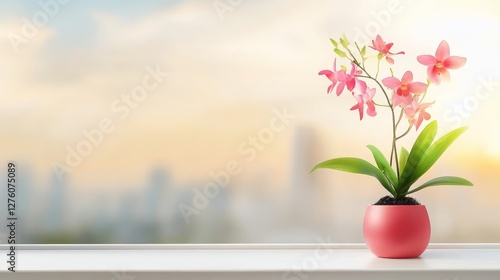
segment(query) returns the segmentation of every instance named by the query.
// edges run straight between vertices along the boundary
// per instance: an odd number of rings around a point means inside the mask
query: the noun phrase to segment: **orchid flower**
[[[423,103],[419,104],[418,100],[418,96],[413,99],[413,100],[411,104],[404,109],[404,112],[406,116],[409,120],[411,124],[415,126],[415,127],[417,131],[419,127],[423,120],[429,120],[431,117],[429,113],[425,111],[428,107],[432,105],[434,103]]]
[[[385,86],[393,90],[397,95],[406,97],[412,93],[418,95],[426,91],[428,86],[424,83],[420,82],[413,82],[413,75],[411,71],[406,71],[403,76],[401,80],[394,77],[388,77],[383,79],[382,82]]]
[[[394,61],[391,57],[392,55],[405,54],[405,52],[403,51],[396,53],[391,53],[390,51],[391,47],[392,49],[393,43],[387,43],[382,39],[380,35],[377,35],[376,39],[372,41],[372,46],[369,47],[373,49],[379,51],[379,53],[386,57],[387,62],[394,65]]]
[[[450,56],[450,51],[448,43],[444,39],[439,45],[435,53],[435,56],[429,55],[421,55],[417,57],[418,62],[428,67],[427,72],[429,80],[433,83],[439,85],[443,79],[443,81],[449,81],[450,77],[448,69],[457,69],[463,66],[466,62],[466,58],[457,56]]]
[[[392,103],[394,107],[397,106],[406,107],[412,104],[413,96],[411,95],[404,96],[396,94],[393,94],[392,97]]]
[[[350,73],[345,75],[345,79],[343,81],[339,81],[339,83],[337,87],[337,93],[338,91],[342,92],[346,87],[349,91],[353,92],[352,91],[356,85],[356,81],[357,81],[356,75],[358,75],[362,74],[362,71],[357,69],[357,66],[353,63],[351,63],[351,68],[352,66]]]
[[[346,79],[346,74],[344,70],[342,69],[336,70],[336,58],[334,61],[333,67],[333,71],[329,70],[323,70],[318,73],[318,75],[324,75],[332,82],[327,89],[327,93],[331,93],[335,87],[338,81],[339,82],[344,82]],[[341,88],[337,87],[336,95],[338,96],[342,93],[343,89],[343,87]]]
[[[366,83],[363,81],[358,81],[357,83],[357,87],[360,92],[360,93],[353,94],[354,98],[356,99],[358,103],[353,106],[350,110],[356,110],[356,108],[359,112],[360,118],[361,121],[363,118],[364,110],[364,106],[366,103],[367,107],[367,114],[370,116],[376,116],[377,113],[375,107],[373,100],[372,100],[375,94],[376,89],[374,88],[371,89],[367,87]]]

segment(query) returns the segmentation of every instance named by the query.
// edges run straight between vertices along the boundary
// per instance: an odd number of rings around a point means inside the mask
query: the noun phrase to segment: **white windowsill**
[[[196,245],[17,245],[17,269],[19,273],[7,272],[7,245],[1,245],[1,266],[0,279],[77,279],[136,280],[161,279],[291,279],[295,280],[312,279],[436,279],[444,280],[485,279],[500,279],[500,244],[431,244],[421,257],[416,259],[380,259],[371,254],[363,244],[247,244],[209,245]]]

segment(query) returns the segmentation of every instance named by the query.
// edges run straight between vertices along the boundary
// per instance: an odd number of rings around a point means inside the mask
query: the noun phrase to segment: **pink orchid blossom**
[[[394,107],[396,106],[400,106],[404,108],[408,106],[412,103],[413,97],[412,95],[402,96],[397,94],[393,94],[392,97],[392,103]]]
[[[448,43],[444,39],[439,45],[435,53],[435,56],[429,55],[421,55],[417,57],[418,62],[428,67],[427,72],[429,80],[433,83],[439,85],[443,79],[443,81],[449,81],[450,75],[448,69],[457,69],[463,66],[466,62],[466,58],[457,56],[450,56],[450,51]]]
[[[419,127],[423,120],[429,120],[431,117],[429,113],[425,111],[428,107],[432,105],[434,103],[425,103],[419,104],[418,101],[418,97],[415,97],[410,105],[408,106],[404,109],[404,113],[411,123],[411,124],[415,126],[415,127],[417,131]]]
[[[356,81],[357,81],[356,75],[361,75],[362,71],[357,69],[357,66],[353,63],[351,63],[351,68],[352,66],[350,73],[345,75],[345,79],[343,81],[339,81],[339,83],[337,87],[337,92],[342,92],[346,87],[349,91],[353,92],[352,91],[356,85]],[[339,94],[340,93],[336,94],[339,95]]]
[[[359,81],[358,79],[357,83],[357,87],[359,91],[360,89],[360,93],[353,94],[354,97],[358,103],[353,106],[350,110],[356,110],[356,108],[359,112],[360,120],[364,119],[363,118],[364,110],[364,105],[366,104],[367,105],[367,109],[366,111],[369,116],[376,116],[377,113],[376,110],[373,100],[372,100],[375,94],[376,89],[374,88],[371,89],[367,87],[366,83],[363,81]]]
[[[385,86],[393,90],[397,95],[407,97],[412,93],[418,95],[426,91],[428,86],[424,83],[420,82],[413,82],[413,75],[411,71],[406,71],[403,76],[401,80],[394,77],[388,77],[383,79],[382,82]]]
[[[338,83],[337,82],[345,80],[345,75],[346,77],[345,71],[342,69],[337,70],[336,67],[336,60],[335,58],[333,65],[333,71],[329,70],[323,70],[318,73],[318,75],[325,75],[332,83],[327,89],[327,93],[331,93],[336,85]],[[342,91],[339,92],[337,89],[337,97]]]
[[[318,73],[318,75],[325,75],[332,83],[327,90],[328,93],[332,92],[336,85],[336,95],[339,96],[343,92],[346,87],[351,93],[356,84],[357,78],[355,77],[363,72],[357,69],[357,66],[353,63],[351,63],[352,67],[350,73],[348,74],[342,69],[336,70],[336,60],[335,58],[333,67],[333,71],[329,70],[323,70]]]
[[[394,64],[394,62],[393,58],[391,58],[392,55],[405,54],[405,52],[401,51],[397,53],[391,53],[390,51],[391,47],[392,49],[393,43],[388,43],[388,44],[384,41],[383,40],[380,35],[377,35],[376,40],[372,40],[372,46],[369,47],[371,48],[378,51],[385,56],[388,63],[393,64]]]
[[[325,75],[332,83],[327,89],[327,93],[331,93],[335,87],[337,83],[338,82],[342,82],[346,80],[346,74],[344,70],[342,69],[336,70],[336,58],[334,61],[333,67],[333,71],[329,70],[323,70],[318,73],[318,75]],[[341,88],[337,87],[336,95],[338,96],[342,93],[343,89],[343,87]]]

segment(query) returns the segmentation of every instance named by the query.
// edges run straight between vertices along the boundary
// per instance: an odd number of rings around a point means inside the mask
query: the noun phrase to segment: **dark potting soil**
[[[396,199],[394,197],[388,196],[386,196],[382,198],[377,202],[373,205],[420,205],[420,203],[415,199],[411,197],[407,197]]]

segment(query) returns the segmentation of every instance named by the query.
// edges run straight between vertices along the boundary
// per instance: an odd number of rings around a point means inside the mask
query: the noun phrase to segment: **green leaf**
[[[400,176],[404,169],[407,162],[408,156],[409,156],[409,152],[403,147],[401,147],[401,151],[399,157],[399,162]]]
[[[338,44],[334,39],[330,38],[331,43],[333,44],[335,48],[338,48]]]
[[[397,190],[398,193],[406,193],[413,182],[410,182],[413,177],[413,174],[419,163],[422,157],[426,151],[433,141],[437,131],[437,121],[433,121],[427,125],[419,135],[416,140],[410,152],[408,157],[407,162],[403,171],[400,178],[399,183]]]
[[[363,47],[360,52],[360,53],[363,58],[366,54],[366,46],[363,46]]]
[[[396,174],[385,157],[381,152],[379,149],[372,145],[368,145],[367,147],[369,148],[372,153],[376,163],[378,167],[389,180],[392,184],[392,186],[397,186],[398,184],[398,178]]]
[[[382,186],[392,194],[395,195],[395,191],[390,185],[389,181],[379,169],[370,163],[363,159],[346,157],[344,158],[337,158],[328,160],[318,164],[310,171],[312,172],[321,168],[332,169],[352,173],[368,175],[376,178],[382,185]]]
[[[454,130],[448,133],[432,144],[422,157],[417,167],[410,178],[412,183],[419,179],[422,175],[426,173],[434,164],[447,149],[461,134],[467,130],[467,127],[463,127]]]
[[[432,179],[418,187],[406,193],[405,195],[410,194],[431,186],[449,185],[466,186],[473,186],[473,184],[469,181],[463,178],[452,176],[443,176],[445,177],[440,177]]]
[[[339,40],[342,46],[347,49],[349,45],[349,41],[345,34],[343,34],[342,38],[339,39],[341,40]]]
[[[336,48],[335,47],[334,52],[341,57],[346,57],[346,53],[345,52],[340,50],[341,49]]]

